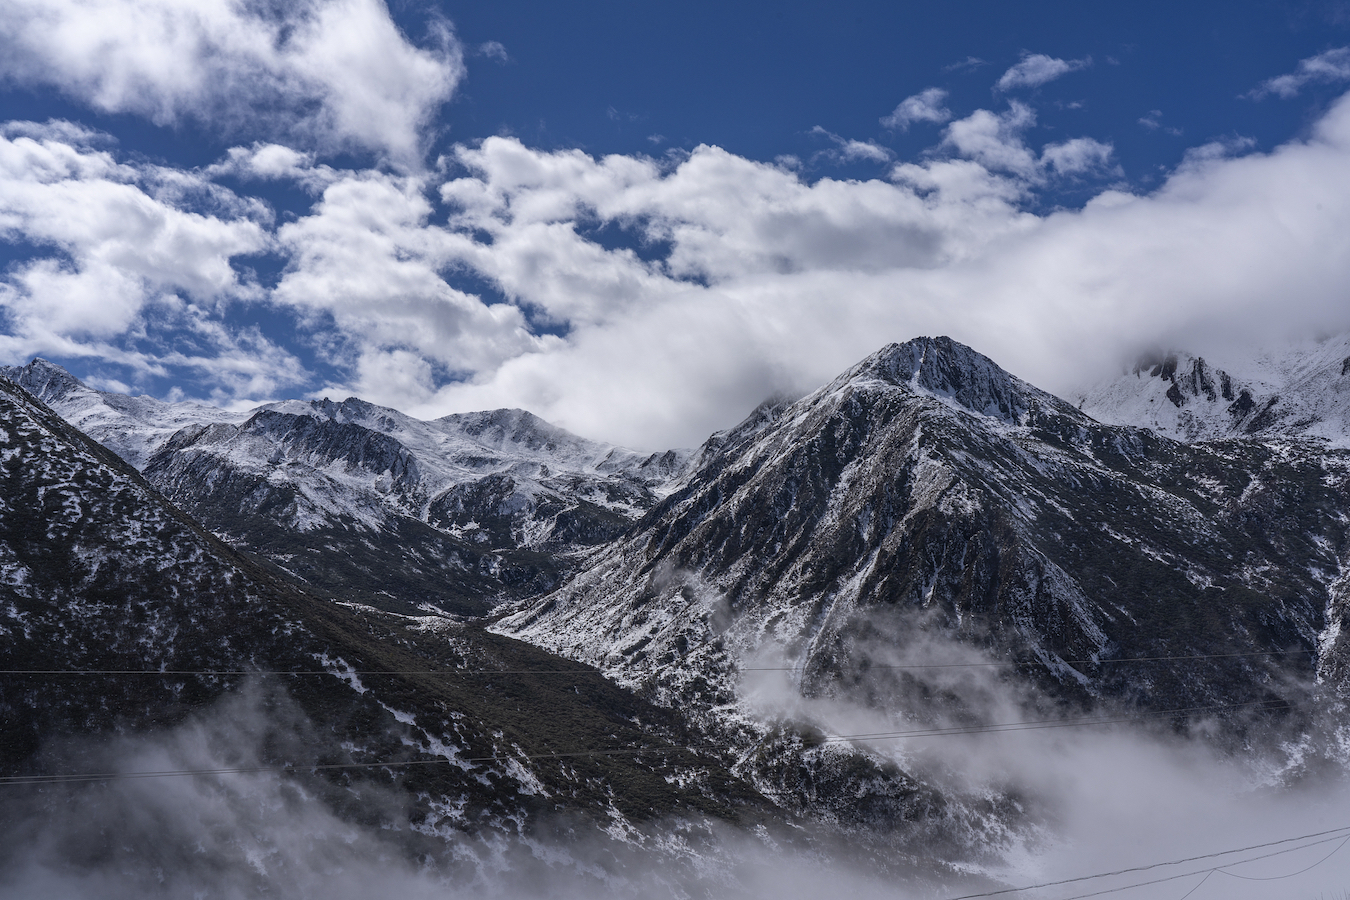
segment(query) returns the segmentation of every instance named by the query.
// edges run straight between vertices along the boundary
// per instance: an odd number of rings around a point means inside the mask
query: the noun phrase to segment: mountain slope
[[[502,600],[539,593],[556,585],[569,567],[571,553],[615,538],[672,486],[686,467],[687,453],[643,454],[580,438],[518,409],[452,415],[428,423],[351,397],[343,403],[283,401],[240,415],[197,404],[172,404],[92,390],[54,364],[37,360],[2,373],[50,402],[57,411],[141,469],[151,483],[214,532],[329,596],[411,614],[430,608],[459,614],[480,615]]]
[[[770,807],[712,758],[693,753],[681,720],[616,687],[593,672],[520,643],[440,620],[414,620],[341,606],[305,594],[228,548],[163,499],[125,462],[75,430],[19,387],[0,380],[0,667],[9,671],[0,681],[0,767],[6,775],[86,771],[111,735],[153,734],[203,716],[256,681],[238,671],[316,673],[265,678],[254,765],[294,766],[293,784],[339,816],[400,834],[398,848],[428,865],[453,867],[475,851],[457,840],[492,841],[537,830],[564,813],[637,838],[645,822],[668,813],[697,822],[762,818]],[[65,787],[25,793],[10,784],[11,813],[30,800],[39,810],[67,803]],[[578,750],[620,751],[637,746],[678,756],[566,756]],[[311,771],[314,764],[353,767]],[[85,669],[104,674],[61,675]]]
[[[1151,710],[1300,699],[1299,680],[1344,677],[1347,638],[1338,629],[1346,612],[1350,454],[1313,443],[1240,441],[1186,446],[1143,429],[1104,426],[947,338],[921,339],[886,348],[804,399],[757,415],[741,437],[721,437],[681,488],[559,590],[522,606],[493,627],[602,669],[753,743],[773,729],[747,707],[744,677],[765,658],[789,668],[793,690],[803,697],[832,697],[880,710],[899,722],[978,721],[983,713],[923,674],[887,669],[893,663],[1007,660],[1048,699],[1077,708],[1107,703]],[[800,763],[769,757],[756,783],[776,797],[773,768]],[[1125,666],[1112,659],[1204,656],[1184,662]]]
[[[143,468],[151,455],[174,433],[191,425],[242,422],[248,415],[194,402],[167,403],[147,396],[135,397],[92,389],[58,365],[39,358],[22,367],[0,367],[0,375],[18,384],[53,409],[79,430],[110,449],[139,470]]]
[[[411,613],[428,607],[461,614],[482,614],[502,599],[536,594],[555,585],[566,570],[568,552],[614,538],[657,499],[656,491],[679,471],[681,458],[674,454],[646,456],[580,439],[517,409],[470,414],[425,422],[351,398],[343,403],[291,401],[259,409],[243,424],[187,428],[177,433],[149,459],[144,475],[169,498],[237,546],[256,553],[333,596]]]

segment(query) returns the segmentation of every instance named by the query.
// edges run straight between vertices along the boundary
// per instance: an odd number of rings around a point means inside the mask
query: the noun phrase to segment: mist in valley
[[[764,731],[797,735],[810,755],[861,756],[917,779],[975,825],[978,846],[942,847],[892,857],[839,829],[795,825],[783,836],[707,820],[668,819],[642,824],[559,816],[472,835],[422,825],[389,776],[323,779],[310,773],[263,771],[137,778],[134,773],[257,767],[279,758],[305,759],[313,728],[281,690],[253,684],[169,731],[49,744],[40,765],[51,773],[117,773],[122,776],[84,783],[4,784],[0,894],[17,897],[125,898],[364,897],[388,894],[411,898],[770,897],[805,900],[844,891],[859,898],[940,898],[993,895],[1058,900],[1104,894],[1128,898],[1336,897],[1350,885],[1350,786],[1334,721],[1310,717],[1289,734],[1255,716],[1238,738],[1215,717],[1192,717],[1184,729],[1168,719],[1083,725],[1084,709],[1066,710],[971,646],[909,628],[855,649],[847,670],[804,683],[779,650],[741,658],[741,710]],[[1032,721],[1057,727],[952,734],[957,729]],[[1220,856],[1206,855],[1329,831],[1327,835]],[[1291,695],[1314,696],[1318,686],[1290,683]],[[1067,881],[1041,890],[1009,893],[1006,888]],[[1139,867],[1113,878],[1078,880],[1084,876]]]

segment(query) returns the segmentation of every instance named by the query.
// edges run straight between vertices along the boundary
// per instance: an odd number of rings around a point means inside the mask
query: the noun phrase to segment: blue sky
[[[806,391],[884,343],[924,333],[950,333],[1046,388],[1064,391],[1147,344],[1175,344],[1209,352],[1350,327],[1350,2],[1264,3],[633,4],[445,3],[314,0],[289,4],[128,0],[0,0],[0,355],[10,364],[45,355],[101,387],[238,404],[286,396],[357,395],[426,416],[473,408],[519,405],[584,434],[648,447],[695,443],[775,391]]]

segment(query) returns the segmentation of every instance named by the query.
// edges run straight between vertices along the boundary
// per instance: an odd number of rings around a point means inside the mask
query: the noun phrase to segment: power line
[[[478,669],[400,670],[352,670],[341,672],[325,669],[303,670],[229,669],[198,670],[176,669],[142,670],[116,669],[0,669],[0,675],[54,676],[75,675],[100,676],[210,676],[215,677],[238,676],[373,676],[429,676],[446,677],[458,675],[603,675],[599,670],[588,667],[584,669],[522,670]],[[1068,665],[1094,665],[1262,657],[1304,654],[1316,652],[1312,650],[1284,650],[1220,654],[1148,657],[1134,657],[1101,660],[1083,659],[1059,661]],[[962,663],[911,664],[870,664],[867,669],[904,670],[1004,667],[1037,664],[1033,660]],[[755,666],[740,667],[739,671],[797,671],[798,666]]]
[[[1124,663],[1175,661],[1196,661],[1201,660],[1308,654],[1315,653],[1310,648],[1301,650],[1261,651],[1239,653],[1150,657],[1130,657],[1114,659],[1083,659],[1059,660],[1065,665],[1102,665]],[[997,667],[1028,665],[1038,664],[1038,660],[927,664],[868,664],[863,670],[878,669],[892,670]],[[742,667],[741,671],[797,671],[797,665],[776,667]]]
[[[442,758],[427,760],[295,765],[234,767],[122,773],[72,773],[45,775],[0,776],[0,785],[38,784],[84,782],[119,779],[203,775],[406,767],[428,765],[499,762],[502,758],[494,756],[457,759]],[[1198,712],[1257,706],[1279,701],[1256,701],[1251,703],[1192,707],[1119,718],[1091,717],[1063,720],[1038,720],[982,726],[960,726],[952,728],[838,735],[823,739],[817,743],[838,743],[865,740],[883,740],[918,737],[1004,732],[1056,727],[1075,727],[1135,721],[1145,718],[1176,717]],[[590,750],[525,755],[512,757],[516,759],[537,760],[596,757],[662,755],[681,753],[712,754],[735,750],[732,745],[709,745]],[[1264,706],[1271,709],[1285,708]]]
[[[1320,860],[1295,872],[1279,876],[1261,877],[1240,875],[1236,873],[1226,871],[1226,867],[1215,870],[1222,874],[1243,880],[1256,881],[1274,881],[1297,876],[1313,869],[1325,862],[1342,849],[1350,839],[1348,835],[1341,843]],[[1313,846],[1312,843],[1306,846]]]
[[[1203,873],[1207,876],[1216,872],[1221,874],[1233,876],[1227,868],[1295,852],[1322,844],[1334,842],[1339,839],[1343,843],[1317,863],[1298,872],[1276,877],[1268,880],[1280,880],[1300,874],[1324,862],[1337,852],[1350,838],[1333,837],[1291,848],[1236,861],[1221,866],[1213,867],[1122,886],[1062,898],[1058,900],[1082,900],[1141,887],[1173,881]]]
[[[1185,896],[1189,896],[1215,872],[1244,880],[1273,881],[1298,876],[1324,863],[1350,842],[1350,825],[1333,829],[1173,860],[1048,882],[963,895],[946,900],[975,900],[1138,873],[1297,842],[1300,846],[1287,848],[1215,866],[1062,898],[1060,900],[1079,900],[1204,874],[1206,878]],[[271,772],[276,773],[364,768],[406,768],[415,766],[494,762],[500,758],[493,756],[454,760],[446,759],[334,764],[319,764],[308,766],[242,766],[219,768],[142,772],[0,777],[0,784],[23,785],[57,784],[172,776],[232,774]],[[1273,877],[1242,876],[1226,870],[1232,867],[1279,856],[1338,841],[1338,845],[1320,860],[1295,872]],[[663,749],[632,749],[526,755],[529,760],[673,753],[691,749],[674,747]]]
[[[1319,832],[1173,860],[1061,880],[963,895],[945,900],[973,900],[1058,886],[1147,871],[1271,847],[1318,838],[1322,839],[1311,843],[1206,869],[1202,869],[1089,894],[1075,895],[1060,900],[1073,900],[1174,880],[1208,872],[1221,871],[1228,867],[1272,857],[1339,840],[1350,841],[1350,835],[1341,834],[1350,830],[1350,825]]]

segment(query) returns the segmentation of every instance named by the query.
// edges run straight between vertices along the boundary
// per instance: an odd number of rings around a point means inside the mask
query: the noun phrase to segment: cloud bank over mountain
[[[439,159],[425,158],[439,110],[464,78],[464,51],[445,22],[414,44],[377,0],[318,0],[297,6],[81,2],[38,5],[15,0],[0,34],[11,82],[49,84],[96,111],[132,114],[160,124],[195,122],[240,141],[211,166],[172,165],[120,150],[109,137],[72,121],[8,122],[0,139],[0,235],[17,250],[0,283],[5,362],[41,355],[88,361],[92,380],[118,389],[168,377],[221,404],[293,394],[354,394],[426,415],[500,406],[522,406],[580,433],[646,447],[694,443],[770,393],[804,391],[887,341],[943,332],[984,350],[1024,377],[1059,390],[1143,345],[1194,340],[1198,350],[1282,331],[1320,333],[1350,326],[1350,99],[1336,100],[1303,134],[1266,153],[1232,140],[1201,145],[1152,189],[1126,183],[1110,140],[1038,132],[1035,93],[963,111],[938,87],[911,96],[879,121],[894,131],[931,129],[929,149],[899,161],[882,145],[819,129],[830,143],[816,163],[875,165],[878,175],[860,180],[823,176],[794,158],[757,161],[708,144],[658,157],[539,148],[509,134],[454,145]],[[1037,87],[1089,63],[1029,53],[993,83],[995,94]],[[1301,64],[1289,79],[1321,78],[1340,64],[1335,51]],[[306,198],[299,214],[277,214],[278,191]],[[1088,199],[1065,208],[1054,202],[1067,191]]]

